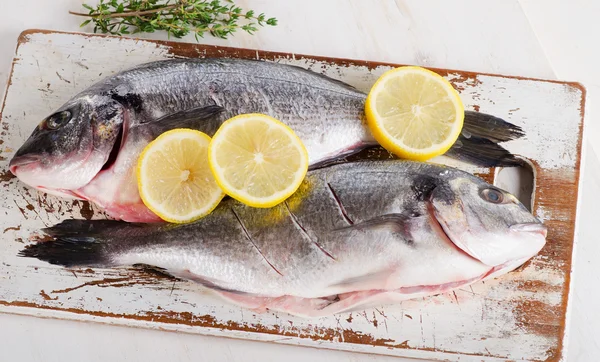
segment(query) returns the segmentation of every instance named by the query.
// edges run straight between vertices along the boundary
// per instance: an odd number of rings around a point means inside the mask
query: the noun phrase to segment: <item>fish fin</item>
[[[295,68],[301,71],[307,72],[318,77],[319,77],[336,84],[345,88],[348,90],[356,92],[365,93],[361,91],[360,91],[355,87],[347,83],[337,79],[332,78],[328,76],[296,65],[287,64],[286,66]]]
[[[75,237],[79,236],[92,237],[104,235],[115,234],[121,230],[133,227],[136,228],[142,228],[147,224],[139,223],[127,223],[122,221],[110,220],[92,220],[68,219],[50,227],[44,228],[41,230],[48,235],[54,237]]]
[[[289,313],[289,314],[306,318],[316,318],[351,312],[362,311],[369,308],[376,308],[382,306],[399,303],[405,300],[445,293],[460,286],[456,285],[448,288],[438,289],[422,289],[417,288],[409,293],[392,290],[364,290],[345,293],[323,298],[302,298],[287,296],[265,300],[263,308]],[[469,282],[462,285],[472,284]]]
[[[319,311],[319,315],[323,316],[327,315],[351,312],[366,309],[369,305],[373,305],[372,300],[382,300],[383,295],[388,293],[384,290],[361,290],[363,291],[358,291],[340,294],[336,302],[329,305],[325,308]],[[375,305],[383,305],[386,303],[378,303]]]
[[[315,318],[327,316],[360,309],[364,305],[373,299],[377,300],[379,295],[385,294],[385,291],[379,290],[367,290],[328,296],[317,298],[305,298],[290,296],[284,296],[276,298],[270,298],[263,300],[262,308],[271,310],[278,311],[305,318]]]
[[[522,165],[523,161],[518,158],[498,143],[518,139],[524,136],[525,134],[521,127],[508,122],[500,118],[484,113],[469,111],[465,111],[465,115],[463,129],[456,142],[445,154],[446,156],[470,163],[477,166],[484,167],[513,167]]]
[[[367,149],[381,146],[366,143],[362,143],[351,147],[347,151],[343,152],[336,156],[316,162],[313,164],[309,165],[309,170],[312,170],[329,167],[337,164],[349,162],[348,157],[356,155],[362,151]]]
[[[369,230],[380,229],[402,234],[407,237],[409,236],[409,227],[411,222],[415,217],[419,217],[420,215],[416,213],[395,213],[391,214],[386,214],[367,220],[337,229],[338,231],[351,229],[358,230],[371,229]]]
[[[467,138],[460,134],[454,146],[443,155],[456,159],[467,162],[480,167],[514,167],[523,165],[523,161],[502,146],[494,142],[487,139],[473,136]]]
[[[374,272],[345,279],[329,286],[333,288],[353,288],[350,290],[356,290],[377,289],[372,287],[373,284],[387,279],[392,273],[390,270],[380,270]]]
[[[283,312],[297,316],[309,318],[327,315],[323,310],[327,310],[327,307],[339,301],[339,296],[335,295],[319,298],[306,298],[286,295],[275,297],[269,297],[249,294],[243,295],[233,293],[216,291],[215,293],[225,300],[236,305],[249,309],[257,313],[264,313],[269,310]]]
[[[188,280],[194,282],[203,286],[209,289],[220,292],[225,292],[238,295],[247,294],[247,293],[219,286],[219,284],[222,284],[221,281],[204,276],[199,275],[192,273],[189,269],[180,270],[176,270],[168,269],[165,271],[169,274],[178,278]]]
[[[45,242],[43,237],[35,244],[28,246],[19,252],[17,256],[35,258],[56,265],[61,265],[67,267],[81,266],[96,267],[115,266],[108,254],[113,237],[117,240],[123,238],[116,236],[126,229],[146,227],[144,225],[111,220],[66,220],[58,224],[41,230],[53,239]]]
[[[260,296],[249,294],[242,294],[223,291],[213,290],[214,293],[219,296],[226,301],[233,304],[244,308],[249,309],[257,313],[263,313],[267,311],[266,307],[273,298]]]
[[[429,217],[410,212],[405,214],[387,214],[339,228],[331,231],[331,237],[335,237],[341,234],[345,237],[351,237],[355,232],[364,233],[363,238],[370,238],[382,234],[394,236],[398,240],[404,241],[409,247],[413,247],[415,243],[413,235],[415,230],[415,225],[418,225],[418,219],[425,217]]]
[[[224,111],[223,107],[216,105],[210,105],[208,106],[193,108],[175,112],[141,124],[150,127],[154,135],[157,136],[162,133],[171,129],[180,128],[188,128],[200,130],[210,135],[214,134],[221,124],[222,122],[218,116]]]
[[[36,258],[54,265],[60,265],[66,267],[86,266],[89,267],[106,267],[112,265],[107,255],[102,241],[93,237],[61,237],[52,241],[39,242],[29,246],[19,252],[17,256],[24,257]]]
[[[286,295],[273,297],[257,295],[248,293],[243,293],[212,289],[212,292],[220,297],[224,300],[235,305],[248,309],[256,313],[264,313],[270,310],[285,312],[296,316],[309,317],[317,315],[322,310],[331,304],[339,301],[338,295],[321,298],[305,298]]]
[[[526,134],[520,126],[515,125],[495,116],[483,113],[471,111],[465,111],[463,127],[463,134],[486,139],[496,143],[505,142],[521,138]]]

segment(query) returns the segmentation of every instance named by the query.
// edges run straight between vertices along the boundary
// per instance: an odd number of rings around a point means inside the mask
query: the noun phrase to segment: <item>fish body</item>
[[[345,163],[311,171],[297,193],[283,203],[271,209],[250,208],[232,199],[225,200],[209,215],[191,224],[135,224],[103,220],[69,220],[46,230],[55,240],[36,244],[22,251],[23,255],[70,267],[113,267],[144,264],[164,269],[169,274],[202,284],[233,303],[257,310],[271,309],[308,317],[315,317],[352,310],[374,304],[381,304],[444,292],[511,271],[536,254],[545,244],[546,228],[513,196],[472,175],[450,167],[394,160]]]
[[[366,94],[344,83],[298,67],[267,62],[237,59],[174,59],[143,64],[102,80],[72,98],[39,125],[11,160],[10,169],[21,181],[44,192],[92,201],[101,207],[113,218],[134,222],[160,221],[142,202],[138,192],[134,166],[143,148],[161,133],[174,128],[193,128],[212,136],[225,119],[244,113],[263,113],[277,118],[292,128],[306,146],[312,168],[376,145],[364,121],[364,106]],[[516,158],[496,143],[522,136],[520,129],[495,117],[474,112],[465,112],[466,137],[462,136],[447,155],[488,166],[517,164]]]

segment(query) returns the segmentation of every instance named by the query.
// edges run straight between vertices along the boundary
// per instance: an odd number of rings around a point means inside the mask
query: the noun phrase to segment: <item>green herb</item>
[[[91,17],[80,25],[83,27],[93,21],[94,31],[116,35],[142,33],[152,33],[159,30],[166,31],[170,37],[180,38],[191,33],[195,35],[197,41],[207,32],[213,36],[224,39],[239,29],[251,34],[257,31],[259,26],[269,25],[274,27],[278,21],[274,18],[268,18],[263,14],[256,15],[253,10],[244,11],[230,0],[100,0],[96,7],[85,4],[82,5],[90,12],[86,13],[69,12],[74,15]]]

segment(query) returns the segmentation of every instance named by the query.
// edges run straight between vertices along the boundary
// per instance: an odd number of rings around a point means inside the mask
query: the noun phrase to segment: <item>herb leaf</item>
[[[224,39],[239,30],[252,34],[257,31],[259,26],[276,26],[278,21],[274,18],[267,19],[263,12],[256,17],[254,9],[245,11],[234,4],[232,0],[100,0],[95,8],[87,4],[81,4],[90,13],[69,12],[73,15],[88,17],[81,25],[82,27],[92,22],[94,23],[94,32],[106,33],[115,35],[132,34],[143,32],[150,33],[157,31],[166,31],[169,37],[181,38],[192,33],[198,42],[207,32],[213,36]]]

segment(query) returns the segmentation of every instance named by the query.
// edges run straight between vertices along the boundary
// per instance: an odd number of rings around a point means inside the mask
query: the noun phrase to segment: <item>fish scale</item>
[[[365,122],[364,110],[366,94],[344,83],[299,67],[269,62],[238,59],[173,59],[146,63],[104,79],[73,97],[40,124],[11,160],[10,169],[22,182],[48,193],[88,200],[95,203],[113,218],[134,222],[155,222],[162,221],[146,207],[139,196],[135,167],[144,147],[163,132],[176,128],[192,128],[212,136],[226,119],[245,113],[264,113],[282,121],[291,128],[302,141],[308,152],[310,168],[318,168],[377,145]],[[523,136],[520,128],[493,116],[466,111],[464,125],[465,133],[445,155],[487,167],[494,166],[515,166],[521,162],[497,143]],[[58,121],[62,122],[56,128],[48,127]]]
[[[118,221],[68,220],[47,230],[54,240],[38,243],[22,251],[20,255],[38,258],[59,265],[85,267],[109,267],[144,264],[161,268],[173,275],[199,283],[232,302],[254,309],[273,309],[304,316],[318,316],[341,312],[375,302],[384,303],[444,292],[483,279],[492,273],[496,276],[514,269],[539,251],[545,243],[545,227],[511,195],[470,174],[450,167],[396,160],[346,163],[310,171],[299,190],[285,202],[268,209],[259,209],[246,206],[233,199],[226,199],[209,215],[193,223],[177,225],[151,224],[130,224]],[[486,197],[493,192],[495,199]]]

